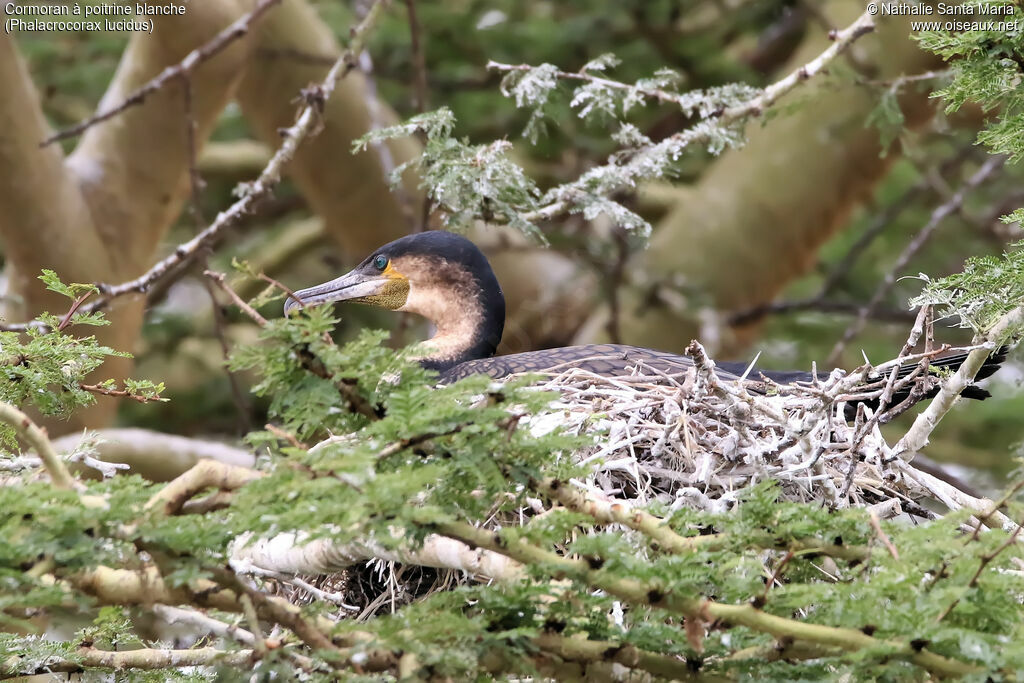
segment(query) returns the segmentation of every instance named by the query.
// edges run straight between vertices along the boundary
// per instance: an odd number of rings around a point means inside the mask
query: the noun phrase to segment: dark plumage
[[[442,382],[451,382],[473,374],[483,374],[496,378],[520,372],[556,372],[576,366],[603,376],[627,376],[637,369],[647,376],[669,375],[683,382],[694,364],[688,356],[626,345],[606,344],[582,345],[493,357],[504,329],[505,303],[501,288],[484,254],[470,240],[447,231],[430,231],[401,238],[379,248],[345,276],[295,293],[306,305],[340,301],[352,301],[421,314],[436,325],[436,335],[422,345],[421,364],[438,371]],[[764,391],[763,376],[779,384],[813,381],[810,372],[752,370],[746,381],[752,390]],[[716,373],[724,380],[739,380],[747,370],[747,364],[723,362],[716,364]],[[977,376],[978,380],[993,374],[1006,357],[1005,347],[992,355]],[[967,354],[956,354],[932,360],[931,367],[954,370],[962,364]],[[972,386],[961,394],[968,398],[982,399],[990,396],[986,390]],[[901,368],[901,376],[911,373],[917,364],[909,364]],[[909,396],[909,388],[893,397],[896,403]],[[299,305],[291,299],[285,304],[285,314]]]

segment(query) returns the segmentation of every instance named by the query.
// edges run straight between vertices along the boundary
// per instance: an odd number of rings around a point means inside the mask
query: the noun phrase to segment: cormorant
[[[445,231],[429,231],[402,237],[379,248],[345,276],[294,293],[307,306],[347,300],[421,315],[433,323],[437,334],[421,345],[420,364],[439,372],[442,383],[451,382],[473,374],[484,374],[496,378],[519,372],[556,372],[576,366],[604,376],[628,376],[638,366],[644,375],[666,374],[684,380],[694,364],[688,356],[620,344],[587,344],[494,357],[502,336],[505,319],[505,302],[502,290],[484,254],[467,238]],[[812,373],[795,371],[753,371],[748,382],[757,391],[759,384],[754,378],[764,376],[780,384],[812,381]],[[717,362],[715,371],[723,380],[738,380],[748,371],[745,363]],[[1005,347],[992,355],[978,374],[978,380],[992,374],[1006,357]],[[957,354],[931,360],[931,367],[957,369],[967,354]],[[973,385],[961,393],[965,397],[979,399],[989,397],[989,392]],[[286,315],[301,304],[290,297],[283,308]],[[909,387],[894,397],[894,404],[909,395]],[[901,368],[901,377],[914,370],[915,362]]]

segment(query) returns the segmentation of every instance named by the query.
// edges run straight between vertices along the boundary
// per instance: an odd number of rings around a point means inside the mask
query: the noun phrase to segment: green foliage
[[[964,516],[953,516],[925,525],[886,524],[885,531],[901,555],[897,560],[880,544],[864,510],[833,511],[778,501],[776,488],[769,484],[750,489],[735,510],[725,515],[686,512],[689,523],[724,532],[727,544],[677,556],[656,551],[641,536],[610,531],[582,533],[568,550],[580,557],[604,559],[597,571],[571,575],[572,585],[556,581],[561,572],[540,562],[531,569],[532,580],[514,584],[466,586],[452,593],[438,594],[366,626],[391,648],[414,653],[444,675],[459,677],[486,674],[478,666],[498,649],[507,662],[528,656],[531,639],[546,634],[631,644],[648,651],[684,657],[712,675],[746,674],[773,680],[849,675],[854,680],[871,680],[883,672],[891,680],[920,680],[919,671],[905,661],[903,647],[911,640],[920,641],[930,651],[978,664],[981,672],[1014,671],[1024,662],[1024,619],[1015,600],[1017,576],[1006,573],[1023,554],[1015,547],[995,553],[1008,537],[1004,532],[986,533],[976,542],[957,531]],[[732,654],[750,647],[771,651],[778,643],[769,635],[744,628],[721,627],[708,633],[700,654],[686,640],[680,615],[639,603],[624,605],[597,587],[622,579],[642,582],[667,595],[705,595],[724,603],[742,604],[757,596],[765,596],[765,612],[788,618],[800,614],[803,622],[868,630],[880,641],[877,648],[844,653],[824,650],[815,658],[767,663],[761,655],[737,657]],[[765,534],[780,545],[796,538],[872,549],[867,562],[838,561],[830,568],[816,552],[798,552],[781,566],[783,552],[763,552]],[[974,587],[967,586],[986,554],[995,556]],[[778,585],[764,586],[773,567],[778,569]],[[510,544],[519,534],[513,527],[501,534]],[[528,661],[507,670],[530,671]],[[572,534],[572,524],[563,529],[563,539]],[[682,533],[692,533],[692,527],[676,527]]]
[[[70,332],[76,326],[101,326],[109,324],[101,312],[79,312],[72,302],[79,303],[97,290],[93,285],[61,282],[53,271],[44,270],[40,278],[48,289],[69,298],[69,314],[61,316],[43,312],[23,333],[0,330],[0,400],[18,406],[32,406],[44,415],[65,417],[74,409],[92,404],[96,399],[95,394],[83,388],[88,376],[111,357],[131,357],[131,354],[101,345],[94,336],[78,337]],[[150,400],[157,400],[164,385],[146,380],[127,380],[124,387],[129,393]],[[14,446],[13,430],[8,425],[0,425],[0,437],[7,446]],[[116,390],[113,381],[101,381],[98,385],[101,389]]]
[[[950,62],[953,78],[949,85],[934,94],[946,100],[946,113],[955,111],[968,102],[979,105],[994,118],[978,136],[978,142],[987,146],[994,153],[1007,155],[1011,163],[1024,159],[1024,91],[1020,86],[1024,57],[1024,36],[1018,31],[923,32],[919,39],[922,45]],[[985,257],[969,259],[962,272],[942,279],[928,280],[924,292],[911,304],[932,303],[941,307],[947,316],[959,316],[961,325],[979,331],[986,331],[1002,316],[1024,303],[1024,243],[1016,243],[1001,258]],[[1019,6],[1004,0],[988,0],[980,4],[995,7],[1010,7],[1012,12],[1020,12]],[[1007,222],[1019,222],[1022,216],[1019,210],[1003,218]],[[1010,328],[998,342],[1003,342],[1019,331]]]
[[[81,642],[87,642],[94,646],[106,649],[114,649],[119,646],[141,646],[141,642],[136,634],[132,633],[132,620],[126,609],[118,606],[106,606],[101,608],[90,626],[83,629],[77,634],[77,639]]]
[[[454,118],[448,109],[443,108],[433,112],[413,117],[406,123],[384,129],[372,131],[354,142],[354,150],[365,150],[370,144],[419,132],[425,134],[426,142],[421,156],[397,166],[391,175],[391,183],[398,185],[404,172],[411,167],[416,169],[429,196],[444,214],[446,225],[465,226],[477,218],[507,223],[526,232],[539,235],[536,226],[524,215],[536,210],[539,191],[534,183],[517,164],[508,157],[511,144],[501,140],[477,146],[451,137]]]
[[[1024,304],[1024,243],[1018,243],[1001,257],[987,256],[968,259],[962,272],[933,281],[923,276],[926,284],[921,295],[912,300],[911,305],[934,304],[944,316],[958,316],[960,326],[986,332],[1003,316],[1015,308]],[[1017,330],[1010,328],[995,343],[1003,343],[1016,334]]]
[[[243,489],[239,510],[259,510],[259,516],[241,515],[229,522],[238,531],[307,530],[343,541],[375,536],[385,543],[392,543],[390,527],[410,527],[420,508],[438,507],[475,518],[515,509],[521,503],[525,484],[557,455],[570,453],[580,442],[555,434],[535,439],[517,425],[520,417],[542,410],[551,397],[515,382],[501,387],[480,376],[431,390],[431,373],[381,345],[381,333],[368,331],[349,344],[337,346],[324,335],[336,322],[322,306],[296,319],[271,321],[262,332],[264,344],[240,349],[231,360],[233,368],[258,368],[264,377],[254,390],[271,396],[270,415],[300,439],[328,439],[303,454],[288,450],[284,461],[271,450],[268,476]],[[379,420],[353,413],[338,385],[344,383],[380,414]],[[258,444],[277,444],[277,436],[259,432],[251,437]],[[572,472],[567,462],[554,467],[560,474]],[[518,484],[518,492],[507,491]]]
[[[538,645],[554,637],[567,648],[596,641],[602,649],[632,646],[666,666],[687,664],[709,674],[774,680],[847,676],[856,679],[920,680],[921,670],[907,661],[908,641],[998,676],[1024,665],[1024,614],[1010,597],[1018,593],[1016,567],[1024,554],[1003,531],[986,531],[975,540],[959,531],[967,517],[958,514],[923,525],[885,524],[884,531],[900,555],[889,554],[864,510],[835,510],[780,501],[777,486],[767,482],[744,491],[733,510],[722,514],[680,509],[665,522],[680,536],[719,535],[685,553],[667,553],[639,532],[597,526],[589,515],[552,506],[519,527],[520,513],[544,476],[566,481],[579,473],[568,456],[587,441],[556,432],[533,436],[528,417],[544,411],[551,397],[521,383],[498,385],[481,376],[430,389],[432,376],[400,354],[382,348],[377,332],[337,347],[324,334],[336,323],[322,307],[288,319],[269,322],[258,344],[238,350],[231,363],[261,373],[259,391],[271,396],[271,419],[298,438],[321,441],[312,448],[298,448],[275,433],[259,432],[250,437],[261,448],[263,476],[236,492],[230,507],[200,515],[165,516],[142,508],[158,487],[130,475],[88,485],[88,493],[104,497],[107,507],[83,508],[77,493],[25,478],[18,486],[0,487],[0,583],[0,615],[21,626],[28,611],[78,604],[84,610],[94,602],[66,582],[40,581],[39,562],[65,578],[98,566],[141,567],[139,547],[156,557],[167,584],[186,587],[219,576],[239,535],[269,536],[291,531],[341,544],[373,541],[383,547],[415,548],[444,523],[498,523],[505,548],[526,544],[541,553],[527,565],[527,580],[465,585],[430,595],[385,617],[339,623],[339,633],[359,634],[353,652],[389,651],[413,658],[420,672],[458,679],[491,677],[497,673],[544,676]],[[736,605],[762,600],[764,613],[813,625],[869,630],[879,645],[845,652],[821,646],[810,659],[764,660],[778,642],[771,631],[722,623],[702,636],[700,652],[680,612],[652,594]],[[115,608],[98,611],[78,639],[102,647],[132,643],[131,612]],[[32,636],[4,636],[0,648],[24,662],[76,661],[70,643],[52,644]],[[641,586],[642,601],[619,594],[616,586],[624,581]],[[829,547],[841,547],[863,559],[825,558]],[[582,568],[566,569],[552,552],[583,560]],[[289,670],[277,654],[261,664],[261,669]],[[360,400],[373,408],[369,415],[352,410]]]
[[[42,332],[31,327],[25,337],[13,332],[0,332],[0,344],[5,354],[0,382],[0,400],[17,405],[33,405],[46,415],[68,415],[73,408],[90,404],[95,401],[94,395],[80,388],[87,375],[98,368],[108,357],[124,357],[129,355],[100,345],[94,337],[78,337],[63,331]]]
[[[896,88],[889,88],[882,94],[877,105],[868,116],[867,125],[872,125],[879,131],[881,147],[880,155],[885,156],[888,152],[893,142],[897,140],[904,130],[905,124],[905,117],[899,103],[899,94]]]
[[[918,38],[922,46],[950,62],[953,78],[948,86],[936,92],[935,96],[945,100],[947,113],[955,111],[968,102],[979,104],[986,112],[998,112],[994,123],[979,135],[978,140],[996,153],[1008,154],[1012,162],[1024,158],[1024,145],[1021,134],[1024,129],[1024,94],[1020,89],[1021,61],[1024,56],[1024,38],[1019,31],[998,31],[977,30],[957,32],[943,31],[922,32]],[[1018,6],[1006,0],[984,0],[978,4],[994,7],[1010,7],[1012,11],[1020,12]]]

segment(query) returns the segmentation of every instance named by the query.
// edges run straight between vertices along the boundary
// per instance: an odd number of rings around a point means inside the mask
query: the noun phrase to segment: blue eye
[[[373,261],[374,266],[379,270],[382,271],[388,266],[389,260],[386,256],[382,255],[377,255]]]

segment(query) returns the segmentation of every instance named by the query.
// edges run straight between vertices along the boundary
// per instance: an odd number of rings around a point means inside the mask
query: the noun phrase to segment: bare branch
[[[933,211],[928,222],[917,234],[900,254],[880,285],[876,289],[869,302],[860,311],[857,318],[847,329],[831,351],[827,361],[831,365],[836,364],[841,353],[850,340],[863,329],[868,317],[890,290],[913,256],[920,250],[943,221],[960,209],[969,193],[1002,167],[1006,159],[1002,156],[993,156],[958,189],[954,196]]]
[[[127,389],[117,389],[110,387],[94,384],[79,383],[78,387],[84,391],[96,394],[110,397],[127,398],[140,403],[160,402],[169,400],[155,395],[138,394]]]
[[[146,97],[164,87],[173,80],[180,78],[185,79],[203,63],[222,51],[236,40],[247,34],[255,20],[282,0],[259,0],[255,8],[227,27],[206,44],[192,51],[180,63],[168,67],[150,81],[128,95],[120,104],[97,113],[69,128],[53,134],[40,143],[40,146],[46,146],[58,141],[78,135],[97,123],[110,119],[125,110],[145,101]]]
[[[919,450],[923,449],[928,442],[931,433],[945,414],[950,410],[953,404],[962,391],[969,386],[996,344],[1002,341],[1002,336],[1009,330],[1015,329],[1024,324],[1024,306],[1019,306],[1003,316],[986,334],[975,337],[975,342],[980,344],[988,342],[989,346],[972,350],[957,371],[951,376],[943,381],[940,391],[932,400],[925,411],[918,416],[911,427],[897,443],[893,450],[894,457],[900,457],[909,462]]]
[[[410,48],[412,53],[415,77],[416,107],[417,113],[424,113],[428,107],[428,86],[426,61],[421,29],[417,14],[416,0],[405,0],[407,10],[410,36]],[[488,68],[492,68],[489,63]]]
[[[180,272],[181,266],[195,259],[200,249],[213,246],[218,243],[227,229],[232,226],[244,215],[252,211],[259,201],[268,195],[281,178],[284,168],[293,158],[300,144],[318,129],[323,106],[330,98],[338,82],[354,69],[368,34],[379,19],[385,0],[375,0],[363,21],[353,29],[348,49],[337,59],[322,83],[307,90],[304,94],[306,103],[294,124],[281,132],[283,142],[255,181],[245,185],[241,196],[231,207],[217,215],[213,223],[190,240],[177,246],[172,254],[157,262],[145,273],[134,279],[114,285],[99,283],[100,295],[80,309],[87,313],[103,309],[112,299],[134,293],[145,293],[149,288],[169,275],[173,271]],[[15,331],[26,329],[34,323],[19,325],[9,325],[4,328]],[[269,3],[277,0],[263,0]]]
[[[874,511],[869,511],[869,521],[877,536],[882,542],[893,558],[898,561],[900,559],[898,551],[888,536],[884,531],[881,526],[880,520],[878,516]]]
[[[84,439],[94,439],[98,459],[111,464],[125,463],[134,472],[154,481],[170,481],[205,459],[241,467],[251,467],[255,457],[248,451],[221,442],[186,437],[137,428],[118,428],[66,435],[53,441],[54,449],[60,453],[71,453],[80,449]]]
[[[782,96],[821,72],[840,54],[861,37],[873,31],[875,26],[872,16],[867,10],[845,29],[830,32],[829,36],[833,44],[812,61],[796,69],[784,78],[769,86],[757,97],[747,102],[725,110],[719,118],[724,122],[729,122],[752,116],[759,116]]]
[[[237,306],[251,319],[261,327],[267,325],[267,320],[239,296],[225,281],[225,274],[207,269],[203,271],[204,276],[214,283],[231,298],[232,302]]]
[[[487,550],[476,548],[443,536],[431,535],[426,538],[422,547],[414,550],[410,548],[390,549],[370,539],[354,542],[338,543],[328,538],[322,538],[309,541],[301,535],[286,533],[266,539],[239,538],[235,543],[231,563],[237,572],[248,573],[252,568],[290,574],[323,574],[336,573],[355,564],[374,558],[428,567],[454,569],[485,579],[510,580],[522,577],[522,568],[519,563]],[[396,529],[395,534],[400,537],[402,533]]]
[[[235,490],[264,475],[260,472],[250,469],[207,460],[204,460],[165,486],[147,502],[145,509],[150,510],[162,505],[162,514],[171,515],[177,513],[188,499],[208,488],[216,488],[223,491]]]

